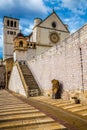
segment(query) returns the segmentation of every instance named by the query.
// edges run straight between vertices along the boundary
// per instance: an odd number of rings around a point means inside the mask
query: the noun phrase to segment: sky
[[[5,16],[9,16],[15,18],[19,18],[20,20],[20,29],[21,29],[23,34],[26,35],[28,35],[32,30],[32,29],[34,22],[34,18],[39,18],[44,19],[49,15],[51,14],[53,9],[54,9],[57,14],[60,18],[65,24],[68,24],[69,30],[72,33],[79,29],[81,27],[85,24],[87,23],[87,0],[0,0],[0,58],[2,57],[3,45],[3,17]]]

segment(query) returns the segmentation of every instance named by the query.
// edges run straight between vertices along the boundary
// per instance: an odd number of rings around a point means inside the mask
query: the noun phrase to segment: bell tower
[[[3,58],[4,60],[8,58],[13,58],[13,53],[14,47],[13,40],[15,36],[16,36],[19,31],[19,19],[14,18],[10,17],[4,16],[3,23],[3,45],[4,43],[3,48]]]

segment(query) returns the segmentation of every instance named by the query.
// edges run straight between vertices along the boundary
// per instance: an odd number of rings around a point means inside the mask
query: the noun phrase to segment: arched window
[[[13,21],[11,21],[11,27],[13,27]]]
[[[23,47],[23,41],[20,41],[19,43],[19,47]]]
[[[7,31],[7,34],[9,34],[9,31]]]
[[[7,20],[7,26],[9,26],[9,20]]]
[[[13,31],[10,31],[10,34],[13,35]]]
[[[16,35],[16,32],[14,32],[14,35]]]
[[[14,23],[14,27],[16,27],[16,20]]]
[[[29,45],[32,46],[32,43]]]
[[[27,43],[27,46],[29,46],[29,43]]]
[[[36,44],[34,42],[34,50],[36,48]]]

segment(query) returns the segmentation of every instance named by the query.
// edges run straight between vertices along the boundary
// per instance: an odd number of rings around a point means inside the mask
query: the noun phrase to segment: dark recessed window
[[[10,34],[13,35],[13,31],[10,31]]]
[[[32,46],[32,44],[29,45]]]
[[[19,47],[23,47],[23,41],[20,41],[19,43]]]
[[[52,27],[55,28],[56,28],[56,22],[52,22]]]
[[[14,32],[14,35],[16,35],[16,32]]]
[[[16,27],[16,20],[14,23],[14,27]]]
[[[13,33],[14,32],[10,31],[10,34],[13,35]]]
[[[7,34],[9,34],[9,31],[7,31]]]
[[[13,21],[11,21],[11,27],[13,27]]]
[[[36,48],[36,44],[34,44],[34,48]]]
[[[7,20],[7,26],[9,26],[9,20]]]
[[[27,43],[27,46],[29,46],[29,43]]]

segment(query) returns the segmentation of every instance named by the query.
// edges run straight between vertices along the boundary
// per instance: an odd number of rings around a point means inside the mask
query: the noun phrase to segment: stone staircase
[[[35,79],[27,65],[24,63],[26,62],[22,63],[24,62],[20,62],[19,64],[23,75],[26,83],[28,87],[29,91],[29,96],[37,96],[41,95],[41,92],[39,87]]]
[[[85,117],[86,120],[87,118],[87,106],[80,104],[75,104],[75,103],[70,101],[70,100],[56,99],[52,99],[51,97],[39,96],[35,98],[33,96],[33,99],[46,103],[53,106],[62,108],[63,109],[76,114],[81,116]]]
[[[0,130],[67,130],[67,128],[62,125],[58,123],[53,119],[49,117],[45,114],[44,113],[39,111],[39,110],[32,106],[27,103],[24,102],[18,98],[14,96],[5,90],[1,90],[0,93]]]

